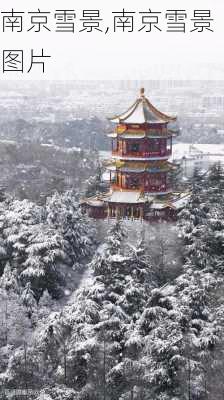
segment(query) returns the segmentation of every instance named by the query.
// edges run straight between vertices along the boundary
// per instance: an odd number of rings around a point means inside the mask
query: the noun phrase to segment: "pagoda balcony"
[[[148,134],[153,136],[153,135],[157,136],[157,135],[161,136],[165,136],[168,134],[168,131],[167,127],[162,126],[158,127],[152,126],[154,127],[150,127],[150,124],[146,123],[148,124],[140,124],[137,126],[136,124],[131,126],[129,125],[119,125],[116,127],[115,128],[113,132],[114,133],[119,135],[124,133],[127,132],[130,134],[133,133],[131,134],[137,133],[135,134],[141,133]],[[169,130],[170,131],[169,133],[171,134],[175,133],[170,129]],[[108,131],[108,133],[111,133],[111,131]]]
[[[113,183],[112,185],[111,183],[111,188],[115,190],[126,191],[139,191],[147,193],[160,194],[168,193],[172,191],[172,187],[169,185],[160,185],[154,186],[156,185],[148,186],[143,186],[141,185],[137,186],[127,185],[123,187],[115,183]]]
[[[111,188],[115,190],[126,191],[140,191],[144,192],[144,187],[140,186],[136,187],[127,186],[123,187],[122,188],[119,184],[113,183],[111,184]]]
[[[148,186],[144,188],[144,192],[146,193],[159,194],[164,194],[168,193],[172,191],[172,187],[170,186],[160,185],[162,186]]]
[[[125,159],[129,158],[134,159],[142,159],[149,158],[147,159],[154,158],[164,158],[169,157],[172,153],[172,149],[165,149],[167,150],[153,151],[148,151],[130,152],[126,152],[119,150],[112,150],[112,156],[120,158],[125,158]]]

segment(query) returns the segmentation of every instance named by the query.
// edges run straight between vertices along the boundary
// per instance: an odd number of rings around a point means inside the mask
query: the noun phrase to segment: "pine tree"
[[[72,192],[67,192],[62,195],[55,193],[52,197],[47,200],[46,209],[46,215],[47,221],[50,227],[57,230],[57,232],[61,234],[65,243],[65,252],[69,263],[72,265],[80,261],[91,254],[91,250],[92,248],[94,231],[89,222],[86,216],[82,214],[75,196]]]

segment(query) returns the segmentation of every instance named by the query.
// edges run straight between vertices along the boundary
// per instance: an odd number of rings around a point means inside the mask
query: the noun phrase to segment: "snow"
[[[139,105],[135,110],[132,115],[125,117],[127,116],[122,116],[122,121],[125,121],[123,122],[133,124],[137,123],[138,124],[147,122],[150,123],[150,122],[157,123],[164,123],[164,121],[157,118],[154,115],[148,108],[144,107],[142,103],[139,103]]]
[[[122,114],[118,117],[114,119],[112,117],[112,121],[116,123],[119,123],[120,121],[130,123],[144,123],[145,121],[144,115],[143,112],[142,104],[137,100],[126,112]]]
[[[102,207],[104,204],[102,200],[99,200],[95,198],[91,199],[88,200],[88,204],[89,204],[94,207]]]
[[[17,142],[13,140],[1,139],[0,142],[2,144],[7,144],[16,146],[17,144]]]
[[[209,157],[213,156],[224,157],[224,145],[222,144],[197,144],[181,143],[177,143],[173,145],[173,148],[172,159],[176,160],[180,160],[184,157],[187,159],[192,159],[192,158],[209,156]]]
[[[175,287],[174,285],[166,284],[161,288],[161,292],[163,296],[168,296],[173,295],[175,291]]]
[[[189,255],[188,264],[182,265],[182,255],[186,254],[187,246],[183,247],[176,239],[179,228],[175,227],[175,234],[171,241],[168,223],[152,229],[150,224],[138,230],[134,224],[133,238],[125,236],[126,232],[120,223],[115,223],[105,241],[105,234],[101,231],[103,238],[93,258],[83,260],[83,264],[86,268],[77,291],[73,292],[67,304],[62,311],[53,312],[48,302],[52,301],[48,292],[35,309],[33,315],[38,324],[30,341],[28,350],[29,360],[33,357],[33,364],[29,362],[28,367],[31,372],[38,366],[38,375],[47,372],[53,387],[45,389],[55,399],[93,398],[93,387],[98,399],[102,393],[101,384],[97,375],[103,371],[103,359],[110,357],[110,362],[107,366],[108,387],[116,388],[116,383],[119,391],[116,398],[125,399],[130,397],[126,388],[138,379],[139,383],[144,376],[143,389],[146,382],[152,393],[162,393],[161,399],[176,398],[170,394],[170,385],[176,385],[176,377],[180,370],[182,380],[177,388],[181,390],[189,383],[183,376],[188,367],[192,369],[192,386],[200,390],[200,380],[204,379],[204,369],[210,356],[214,362],[218,362],[217,354],[222,344],[222,316],[217,295],[218,281],[215,276],[219,276],[222,284],[222,275],[216,275],[216,271],[208,274],[194,265],[195,256]],[[54,196],[52,201],[48,201],[47,212],[51,230],[56,223],[61,232],[60,220],[67,221],[63,226],[68,234],[76,222],[67,225],[70,208],[61,207],[61,197]],[[13,384],[22,377],[23,371],[19,374],[24,361],[23,341],[18,351],[9,350],[10,360],[4,378],[11,378]],[[32,267],[35,253],[42,258],[42,253],[40,245],[43,241],[51,244],[52,235],[44,235],[49,232],[46,228],[42,234],[31,239],[26,247],[32,256]],[[204,244],[204,234],[208,225],[198,225],[190,234],[198,254]],[[5,315],[5,300],[3,297],[1,312],[3,316],[7,315],[7,328],[10,335],[13,330],[12,309],[18,321],[20,316],[13,302]],[[33,307],[33,296],[30,283],[22,293],[22,300],[25,306]],[[222,232],[216,226],[216,206],[208,220],[216,239]],[[86,233],[82,229],[74,247],[82,251],[82,243],[88,242],[88,237],[84,240]],[[67,385],[61,384],[68,360],[68,368]],[[29,213],[24,212],[20,218],[23,223],[23,216],[29,216],[28,223],[32,222],[31,213],[32,209],[28,208]],[[77,395],[69,386],[74,384],[75,378],[80,390]],[[90,369],[95,372],[88,377],[88,385],[82,379],[85,372],[87,377]],[[110,195],[123,194],[130,199],[130,192],[120,191]],[[140,192],[131,192],[137,201],[141,196]],[[11,226],[20,210],[18,204]],[[140,242],[137,246],[137,231],[141,232]],[[76,221],[82,223],[82,217],[77,213]],[[41,360],[47,360],[47,371]],[[185,236],[190,233],[186,223]],[[53,247],[45,246],[47,254]],[[24,330],[18,336],[24,339]],[[176,201],[184,201],[183,196]],[[38,224],[38,228],[43,229],[43,225]],[[40,315],[44,315],[44,319],[40,320]],[[36,355],[41,355],[40,362]],[[130,239],[134,245],[129,246]],[[70,374],[70,366],[74,366]],[[171,367],[174,374],[170,374]],[[220,342],[215,346],[220,337]]]
[[[128,260],[128,258],[123,256],[119,254],[113,254],[115,255],[111,255],[109,259],[110,259],[111,262],[123,262],[127,260]]]
[[[143,109],[143,105],[142,102],[138,104],[138,105],[133,112],[129,117],[127,116],[131,113],[129,111],[126,115],[122,115],[122,120],[123,120],[127,123],[144,123],[145,121],[145,117]]]
[[[136,139],[140,139],[145,138],[145,134],[140,134],[142,135],[131,133],[124,134],[126,133],[122,134],[122,139],[130,139],[128,138]]]
[[[166,160],[167,158],[167,156],[161,157],[162,156],[156,157],[150,157],[152,156],[146,157],[141,157],[125,156],[120,156],[115,155],[114,157],[114,154],[112,158],[116,160],[116,159],[121,160],[138,161],[145,161],[158,160],[158,159],[162,160]]]
[[[107,171],[105,171],[102,175],[102,181],[105,182],[109,181],[110,183],[110,173]],[[116,174],[112,174],[111,178],[112,176],[112,179],[115,175]]]
[[[108,202],[115,203],[128,203],[132,204],[137,203],[143,203],[147,200],[146,199],[141,197],[141,192],[139,191],[133,192],[135,191],[114,191],[111,195],[107,200]]]
[[[46,148],[50,148],[56,151],[62,151],[66,153],[81,152],[81,148],[73,146],[74,147],[67,148],[59,146],[52,144],[46,143],[42,143],[41,146]]]
[[[38,400],[52,400],[52,396],[51,398],[48,394],[41,392],[39,397]]]
[[[217,132],[217,134],[223,136],[224,134],[224,130],[222,129],[218,129]]]
[[[163,202],[164,203],[160,202],[153,202],[153,204],[151,206],[152,209],[157,209],[157,210],[165,208],[167,205],[167,204]]]
[[[112,165],[110,165],[106,167],[108,171],[116,171],[116,166]]]
[[[188,204],[190,198],[190,194],[186,194],[188,195],[183,196],[179,199],[174,202],[173,201],[173,205],[176,209],[180,209],[184,207]]]
[[[150,123],[164,123],[165,119],[165,115],[163,119],[158,116],[156,111],[149,101],[148,101],[144,96],[138,99],[137,99],[135,103],[125,112],[117,117],[111,118],[111,121],[117,123],[123,122],[131,124],[141,124],[146,122]]]

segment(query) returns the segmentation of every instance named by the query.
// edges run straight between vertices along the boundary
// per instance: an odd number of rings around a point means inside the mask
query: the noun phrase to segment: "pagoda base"
[[[173,193],[166,196],[158,196],[158,197],[146,195],[139,192],[122,192],[116,191],[108,194],[84,199],[81,204],[83,212],[87,213],[90,218],[99,219],[116,219],[143,220],[151,222],[158,222],[162,220],[167,221],[176,221],[178,213],[189,201],[190,193]]]

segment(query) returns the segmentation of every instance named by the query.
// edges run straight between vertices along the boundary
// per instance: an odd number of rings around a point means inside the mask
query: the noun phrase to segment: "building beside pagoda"
[[[155,108],[145,96],[144,89],[141,89],[139,98],[135,102],[127,111],[120,115],[110,118],[110,121],[115,124],[114,131],[107,136],[111,139],[111,152],[112,159],[106,162],[106,167],[109,173],[110,189],[108,193],[103,195],[87,198],[83,201],[83,205],[91,218],[120,218],[152,220],[164,219],[169,220],[175,218],[178,210],[186,203],[188,197],[186,193],[173,193],[172,180],[173,173],[178,169],[178,166],[168,160],[172,154],[172,142],[173,138],[178,132],[176,117],[166,115]]]

